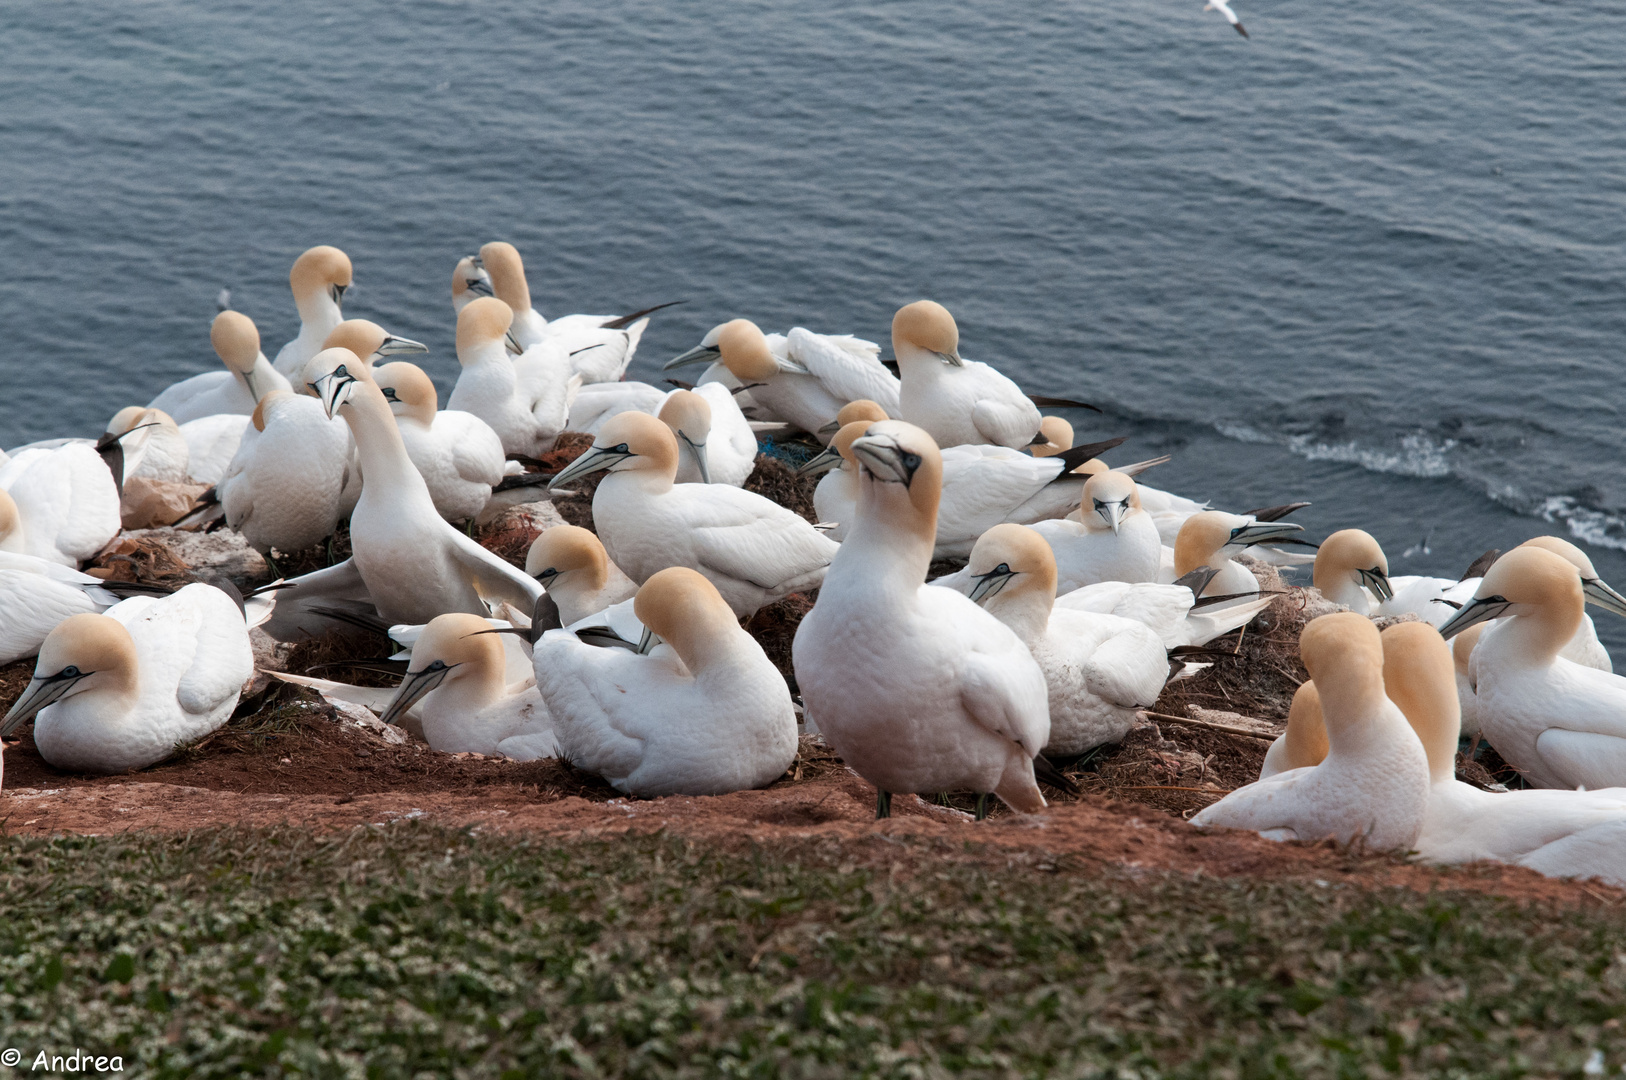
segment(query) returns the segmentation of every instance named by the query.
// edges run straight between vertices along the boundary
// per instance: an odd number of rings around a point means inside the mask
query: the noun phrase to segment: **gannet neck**
[[[313,338],[317,344],[343,320],[340,305],[344,291],[352,283],[352,268],[349,258],[340,249],[324,245],[309,249],[296,260],[290,272],[290,286],[302,320],[301,340]]]
[[[500,241],[494,241],[483,245],[480,251],[481,262],[490,276],[492,293],[516,313],[532,310],[532,303],[522,259],[514,245]]]
[[[699,573],[686,567],[669,567],[651,576],[639,590],[634,600],[634,615],[651,631],[672,647],[692,675],[699,679],[713,666],[727,664],[739,654],[741,630],[734,614],[712,583]]]
[[[358,380],[348,399],[339,409],[339,413],[349,426],[356,445],[364,478],[363,496],[370,484],[377,490],[399,485],[406,489],[419,488],[425,499],[429,498],[427,487],[410,458],[388,402],[377,385],[370,380]]]
[[[1320,699],[1314,681],[1310,680],[1302,684],[1295,693],[1291,705],[1284,738],[1285,760],[1280,771],[1317,765],[1326,757],[1329,750],[1327,730],[1323,719]]]
[[[1351,611],[1322,616],[1310,622],[1300,636],[1301,656],[1316,686],[1329,741],[1329,754],[1360,756],[1379,746],[1393,735],[1371,721],[1389,705],[1383,681],[1383,649],[1379,633],[1370,620]]]
[[[972,599],[981,594],[984,607],[1030,645],[1042,638],[1048,629],[1057,587],[1057,567],[1052,549],[1040,534],[1027,526],[1003,522],[985,531],[972,550],[966,571],[976,584]]]
[[[1395,624],[1382,631],[1383,675],[1387,696],[1398,706],[1421,741],[1428,757],[1432,782],[1454,781],[1456,748],[1461,730],[1461,717],[1451,650],[1437,630],[1427,623],[1415,622]]]
[[[81,697],[87,703],[95,703],[98,712],[111,716],[121,715],[134,705],[139,696],[140,680],[138,657],[129,631],[118,621],[106,615],[85,613],[72,616],[58,625],[42,643],[33,679],[53,678],[74,680],[58,698]],[[81,674],[76,680],[72,678],[75,670]]]
[[[1505,612],[1513,618],[1497,634],[1498,654],[1532,664],[1550,664],[1579,629],[1584,613],[1584,595],[1579,571],[1568,561],[1541,547],[1519,547],[1505,554],[1489,568],[1466,611],[1499,596],[1506,601]]]

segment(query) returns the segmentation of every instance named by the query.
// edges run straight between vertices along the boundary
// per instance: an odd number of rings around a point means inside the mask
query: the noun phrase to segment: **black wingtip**
[[[660,304],[614,319],[603,324],[601,328],[608,329],[623,329],[645,316],[649,315],[659,310],[687,302],[680,300]]]
[[[1075,446],[1052,457],[1062,461],[1064,466],[1058,478],[1070,474],[1072,470],[1127,441],[1128,436]]]
[[[1072,399],[1039,395],[1028,395],[1029,399],[1036,406],[1042,408],[1082,408],[1099,413],[1103,411],[1098,407],[1088,403]]]
[[[543,485],[552,481],[557,473],[523,473],[506,476],[492,489],[494,493],[498,492]]]
[[[1274,522],[1290,515],[1298,510],[1313,505],[1307,501],[1302,501],[1257,509],[1245,512],[1245,516],[1250,516],[1259,522]]]
[[[1483,577],[1490,567],[1498,559],[1503,552],[1499,549],[1492,548],[1480,555],[1467,569],[1459,580],[1464,580],[1475,577]]]
[[[1200,597],[1203,591],[1218,573],[1218,569],[1204,565],[1200,566],[1175,580],[1172,584],[1186,587],[1191,590],[1194,596]]]
[[[1076,784],[1062,773],[1059,769],[1042,754],[1033,758],[1033,766],[1036,779],[1071,795],[1078,795],[1080,790]]]

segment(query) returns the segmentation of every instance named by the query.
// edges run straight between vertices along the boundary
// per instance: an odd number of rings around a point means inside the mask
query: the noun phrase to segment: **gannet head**
[[[452,293],[454,312],[460,313],[463,307],[477,297],[493,295],[489,272],[484,269],[478,256],[463,256],[455,266],[452,281]]]
[[[929,300],[920,300],[900,308],[895,314],[892,325],[892,335],[894,354],[900,361],[930,357],[950,366],[959,367],[964,363],[958,352],[958,327],[953,317],[944,306]]]
[[[493,295],[506,303],[513,312],[523,312],[531,309],[531,299],[522,260],[517,250],[512,244],[501,241],[493,241],[483,245],[480,251],[480,261],[488,275]]]
[[[1521,546],[1502,555],[1485,574],[1473,598],[1439,628],[1441,635],[1447,639],[1473,626],[1505,616],[1524,616],[1541,625],[1546,631],[1542,636],[1554,655],[1574,634],[1580,624],[1585,600],[1579,572],[1570,562],[1542,547]]]
[[[1313,585],[1328,598],[1336,598],[1341,592],[1343,583],[1350,580],[1372,592],[1380,603],[1392,599],[1393,591],[1389,582],[1387,559],[1378,542],[1368,533],[1359,529],[1346,529],[1334,533],[1323,541],[1316,554],[1313,570]]]
[[[865,433],[872,424],[885,419],[884,412],[881,417],[873,419],[865,418],[843,424],[825,449],[798,468],[799,473],[805,475],[816,475],[845,464],[857,469],[857,461],[852,452],[852,444]]]
[[[1116,471],[1106,470],[1090,476],[1086,482],[1081,497],[1082,518],[1086,527],[1096,531],[1103,531],[1109,528],[1114,534],[1118,534],[1124,521],[1133,513],[1141,510],[1138,488],[1133,478]]]
[[[670,567],[651,576],[639,589],[634,599],[633,612],[646,629],[645,639],[639,646],[640,653],[647,653],[657,638],[670,646],[693,675],[699,676],[710,662],[727,654],[734,638],[743,633],[733,612],[710,581],[695,570],[685,567]]]
[[[1284,742],[1285,760],[1280,771],[1317,765],[1326,757],[1329,748],[1327,733],[1322,714],[1320,699],[1313,680],[1308,680],[1299,687],[1291,702]]]
[[[1073,444],[1074,434],[1071,424],[1063,418],[1055,416],[1045,416],[1041,419],[1039,434],[1046,441],[1030,445],[1030,451],[1034,457],[1044,457],[1053,456],[1071,448]],[[1090,459],[1098,463],[1100,459]]]
[[[902,421],[886,420],[871,424],[863,435],[852,442],[850,450],[859,467],[862,484],[861,502],[866,500],[883,514],[900,522],[918,536],[934,539],[942,481],[942,458],[936,443],[926,431]]]
[[[1451,648],[1431,625],[1419,621],[1393,624],[1381,632],[1386,694],[1403,713],[1427,752],[1432,778],[1437,782],[1454,776],[1456,751],[1461,731],[1461,717]]]
[[[135,695],[139,671],[135,647],[127,628],[106,615],[84,613],[71,616],[56,626],[42,643],[32,680],[0,724],[0,736],[7,735],[48,706],[64,698],[90,690],[103,690],[122,695]]]
[[[170,415],[161,410],[140,406],[128,406],[119,410],[109,422],[105,430],[109,435],[123,435],[143,428],[152,429],[162,429],[167,432],[179,434],[178,426]]]
[[[1368,617],[1351,612],[1339,612],[1318,617],[1307,624],[1300,637],[1300,656],[1316,686],[1330,743],[1335,746],[1347,732],[1341,725],[1346,725],[1361,712],[1347,707],[1379,698],[1383,695],[1383,649],[1378,630]]]
[[[427,624],[413,647],[407,673],[380,719],[394,725],[421,698],[448,681],[501,679],[504,668],[503,646],[484,619],[468,613],[448,613],[437,616]]]
[[[250,394],[258,401],[260,390],[253,381],[253,373],[261,354],[261,341],[256,325],[249,317],[235,310],[225,310],[216,315],[211,326],[210,339],[216,353],[229,370],[242,379]]]
[[[427,346],[415,341],[391,334],[375,323],[368,320],[357,319],[343,321],[329,333],[323,344],[323,348],[347,348],[369,365],[383,358],[392,356],[427,352]]]
[[[1583,591],[1586,601],[1619,615],[1626,616],[1626,597],[1601,580],[1588,556],[1576,545],[1558,537],[1550,536],[1538,536],[1527,541],[1520,547],[1532,547],[1544,549],[1565,559],[1575,566],[1581,575]]]
[[[585,590],[598,590],[608,583],[609,560],[602,543],[595,534],[584,528],[568,525],[555,525],[539,534],[527,552],[525,570],[550,590],[557,584],[574,585],[579,580]]]
[[[336,247],[322,245],[308,249],[296,260],[290,272],[290,286],[297,303],[304,303],[314,298],[326,297],[336,305],[341,305],[344,293],[352,282],[352,267],[348,256]]]
[[[601,427],[592,447],[554,477],[552,486],[558,488],[569,482],[602,470],[619,471],[646,470],[658,475],[664,473],[668,479],[675,477],[679,454],[677,438],[664,422],[645,413],[630,411],[614,415]]]
[[[0,489],[0,550],[20,552],[24,550],[23,527],[20,512],[14,500],[5,489]]]
[[[879,404],[869,399],[856,399],[842,406],[835,419],[821,428],[818,434],[825,435],[832,435],[848,424],[864,421],[873,423],[888,419],[888,415]]]
[[[712,414],[710,405],[703,397],[691,391],[679,389],[668,396],[659,411],[658,418],[670,428],[683,446],[693,455],[704,483],[711,483],[705,446],[712,426]]]
[[[425,425],[433,424],[438,407],[438,395],[433,383],[424,371],[415,364],[403,360],[382,365],[373,370],[373,380],[379,387],[395,415],[411,417]]]
[[[351,350],[341,347],[322,350],[313,357],[305,369],[305,382],[322,402],[329,419],[336,416],[341,408],[351,401],[358,383],[372,383],[372,376],[366,364]]]
[[[1193,515],[1184,522],[1176,539],[1175,550],[1176,575],[1182,576],[1204,565],[1217,567],[1249,546],[1274,540],[1302,531],[1302,526],[1286,522],[1256,522],[1250,517],[1215,511],[1204,511]]]
[[[668,370],[701,363],[709,364],[717,361],[720,356],[719,341],[724,330],[730,324],[722,323],[712,328],[702,339],[701,343],[664,364],[662,370]]]
[[[723,325],[717,341],[720,359],[732,374],[743,382],[763,381],[779,373],[780,366],[769,348],[766,337],[756,324],[747,319],[737,319]]]
[[[972,600],[984,604],[996,597],[1017,597],[1034,596],[1042,598],[1047,611],[1054,600],[1057,578],[1057,569],[1052,549],[1040,534],[1027,526],[1004,522],[984,532],[972,549],[967,569],[974,583],[969,595]]]
[[[510,329],[513,321],[513,312],[504,301],[495,297],[482,297],[469,301],[458,314],[456,348],[459,361],[465,366],[483,359],[489,348],[500,343],[511,353],[517,355],[523,351]]]
[[[275,389],[264,394],[259,400],[251,417],[251,425],[259,432],[264,432],[270,419],[274,414],[283,400],[295,397],[290,391]]]

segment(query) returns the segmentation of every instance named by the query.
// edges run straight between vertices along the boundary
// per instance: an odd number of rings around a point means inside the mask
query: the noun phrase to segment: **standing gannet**
[[[861,490],[856,517],[828,572],[815,605],[799,624],[793,645],[794,669],[808,717],[847,764],[877,788],[877,817],[889,817],[892,792],[932,793],[969,790],[979,794],[978,816],[984,816],[989,792],[1019,812],[1038,812],[1047,804],[1035,781],[1035,760],[1051,735],[1045,675],[1017,634],[961,593],[925,584],[934,542],[943,462],[927,433],[901,421],[882,421],[851,446],[861,466]]]
[[[922,299],[897,310],[892,325],[893,349],[901,372],[900,401],[903,418],[925,429],[940,446],[989,443],[1021,450],[1033,444],[1040,435],[1041,416],[1036,405],[1012,381],[986,363],[963,360],[958,351],[959,333],[953,316],[940,304]]]
[[[1121,740],[1137,720],[1138,711],[1153,707],[1169,675],[1169,660],[1159,635],[1138,621],[1055,606],[1056,568],[1050,548],[1033,529],[1017,524],[1001,524],[986,531],[969,554],[970,597],[1016,633],[1046,675],[1051,733],[1043,752],[1050,756],[1076,756],[1094,747]]]
[[[1082,521],[1048,520],[1035,523],[1034,528],[1051,547],[1058,567],[1058,594],[1064,595],[1081,587],[1105,581],[1140,582],[1157,581],[1163,549],[1155,523],[1139,506],[1137,485],[1132,478],[1111,470],[1090,476],[1081,491]]]
[[[588,646],[567,630],[549,630],[536,645],[534,656],[538,690],[554,716],[561,757],[579,768],[599,774],[619,791],[637,796],[715,795],[764,786],[781,776],[797,755],[796,718],[787,683],[754,639],[740,627],[730,607],[706,578],[685,567],[670,567],[652,576],[639,590],[633,605],[639,621],[669,647],[650,654]]]
[[[411,461],[387,399],[353,352],[342,348],[320,352],[307,370],[329,416],[340,415],[350,428],[361,464],[363,487],[350,520],[353,567],[380,615],[390,623],[426,623],[439,614],[458,611],[480,614],[506,601],[522,612],[531,612],[544,590],[536,581],[455,529],[439,515],[424,479]],[[306,576],[313,588],[326,587],[325,570]],[[295,579],[293,597],[304,579]]]
[[[75,568],[101,551],[120,531],[120,482],[93,443],[71,441],[55,447],[16,451],[0,467],[0,489],[8,493],[16,511],[8,536],[0,542],[0,549],[23,553]]]
[[[1230,25],[1234,27],[1238,33],[1245,37],[1249,37],[1248,33],[1240,22],[1238,17],[1229,5],[1228,0],[1209,0],[1202,9],[1206,12],[1212,10],[1220,12]]]
[[[528,760],[557,756],[558,744],[551,715],[531,679],[512,685],[507,679],[504,644],[482,617],[466,613],[446,613],[430,621],[413,644],[407,673],[380,719],[394,724],[422,698],[419,714],[423,737],[434,750],[450,753],[469,752]]]
[[[606,422],[590,449],[554,478],[555,487],[601,470],[610,470],[593,495],[593,520],[598,535],[611,559],[635,581],[644,582],[667,566],[688,566],[706,576],[738,615],[745,616],[792,593],[818,586],[838,546],[797,514],[757,494],[721,484],[675,484],[679,455],[677,438],[660,419],[628,411]]]
[[[118,597],[104,589],[102,581],[56,562],[0,550],[0,665],[12,663],[25,657],[35,655],[50,631],[67,618],[75,614],[100,612],[118,602]],[[7,494],[0,491],[0,536],[16,511]]]
[[[1447,639],[1484,621],[1502,620],[1482,633],[1469,662],[1482,733],[1503,758],[1538,788],[1602,788],[1626,784],[1626,678],[1566,660],[1561,652],[1580,627],[1585,599],[1579,572],[1572,563],[1541,547],[1520,547],[1501,556],[1484,575],[1472,599],[1439,629]]]
[[[352,482],[350,439],[343,425],[331,420],[319,401],[278,390],[263,396],[235,454],[216,489],[229,526],[241,532],[248,543],[263,554],[275,549],[290,554],[312,547],[332,535],[343,513],[346,489]]]
[[[713,383],[693,390],[675,389],[660,405],[657,415],[678,436],[682,458],[676,478],[677,483],[712,483],[742,486],[755,468],[758,445],[755,435],[727,389]]]
[[[1242,787],[1192,817],[1193,826],[1242,828],[1256,831],[1271,839],[1316,842],[1329,837],[1344,845],[1361,839],[1368,848],[1383,851],[1410,848],[1421,830],[1429,799],[1430,777],[1428,756],[1401,711],[1386,697],[1383,672],[1384,654],[1378,631],[1369,619],[1349,611],[1312,619],[1300,636],[1300,654],[1315,684],[1330,746],[1325,759],[1313,767],[1292,769]]]
[[[1313,679],[1300,684],[1292,699],[1285,732],[1271,743],[1263,762],[1259,778],[1263,780],[1288,771],[1320,765],[1329,752],[1327,730],[1322,717],[1320,701]]]
[[[569,373],[567,359],[553,358],[550,379],[540,363],[533,363],[526,381],[521,381],[509,353],[512,313],[503,300],[485,296],[466,305],[458,316],[457,351],[461,372],[447,403],[449,408],[473,414],[486,422],[500,437],[505,453],[537,457],[549,450],[565,427],[573,399],[581,384],[580,377]]]
[[[1233,561],[1234,556],[1253,546],[1302,532],[1302,525],[1278,521],[1258,521],[1251,516],[1231,514],[1219,511],[1204,511],[1190,517],[1181,527],[1174,549],[1173,577],[1182,577],[1205,565],[1218,571],[1202,591],[1204,596],[1256,593],[1259,588],[1258,580],[1249,569]]]
[[[454,313],[459,313],[466,304],[479,297],[493,295],[490,275],[485,269],[478,256],[464,256],[459,260],[454,269],[451,288]]]
[[[165,411],[179,424],[218,414],[250,415],[263,394],[275,389],[290,390],[289,381],[271,365],[262,352],[259,332],[251,319],[240,312],[226,309],[217,315],[211,326],[210,341],[227,370],[203,373],[171,385],[150,403],[149,407]]]
[[[568,525],[556,525],[539,533],[527,553],[525,570],[545,587],[557,605],[563,625],[569,626],[610,606],[633,598],[639,587],[610,560],[599,538],[587,529]]]
[[[714,340],[714,346],[703,344],[665,364],[663,371],[708,360],[715,355],[731,375],[750,390],[752,401],[782,420],[825,439],[824,430],[845,404],[858,399],[874,400],[892,417],[899,413],[899,382],[878,359],[878,346],[855,338],[821,335],[796,327],[779,342],[768,337],[751,320],[737,319],[715,328],[705,340]]]
[[[492,489],[503,480],[505,458],[501,441],[489,425],[470,413],[454,410],[439,411],[436,389],[426,374],[412,362],[396,361],[373,369],[374,380],[389,402],[409,457],[425,482],[438,512],[448,521],[459,522],[475,518],[490,500]]]
[[[312,357],[320,351],[327,336],[342,320],[341,304],[344,292],[352,283],[352,267],[348,256],[337,248],[324,245],[307,249],[295,262],[290,273],[290,284],[301,319],[299,335],[278,352],[274,366],[276,371],[291,382],[297,380]]]
[[[138,596],[109,607],[104,614],[75,614],[57,626],[43,642],[30,684],[0,724],[0,735],[9,734],[35,714],[34,740],[41,756],[55,767],[74,772],[121,773],[151,765],[173,755],[178,745],[189,743],[218,728],[230,718],[244,684],[253,676],[254,663],[243,612],[226,593],[210,585],[193,583],[165,597]]]

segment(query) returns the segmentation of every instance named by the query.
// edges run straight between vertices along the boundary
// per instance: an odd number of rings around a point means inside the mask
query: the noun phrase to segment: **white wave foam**
[[[1280,441],[1266,433],[1246,425],[1222,422],[1218,422],[1213,426],[1221,435],[1234,441],[1255,444],[1272,444]]]
[[[1556,496],[1547,498],[1536,514],[1547,522],[1564,524],[1572,536],[1587,544],[1619,550],[1626,550],[1626,520],[1595,508],[1582,505],[1571,496]]]

